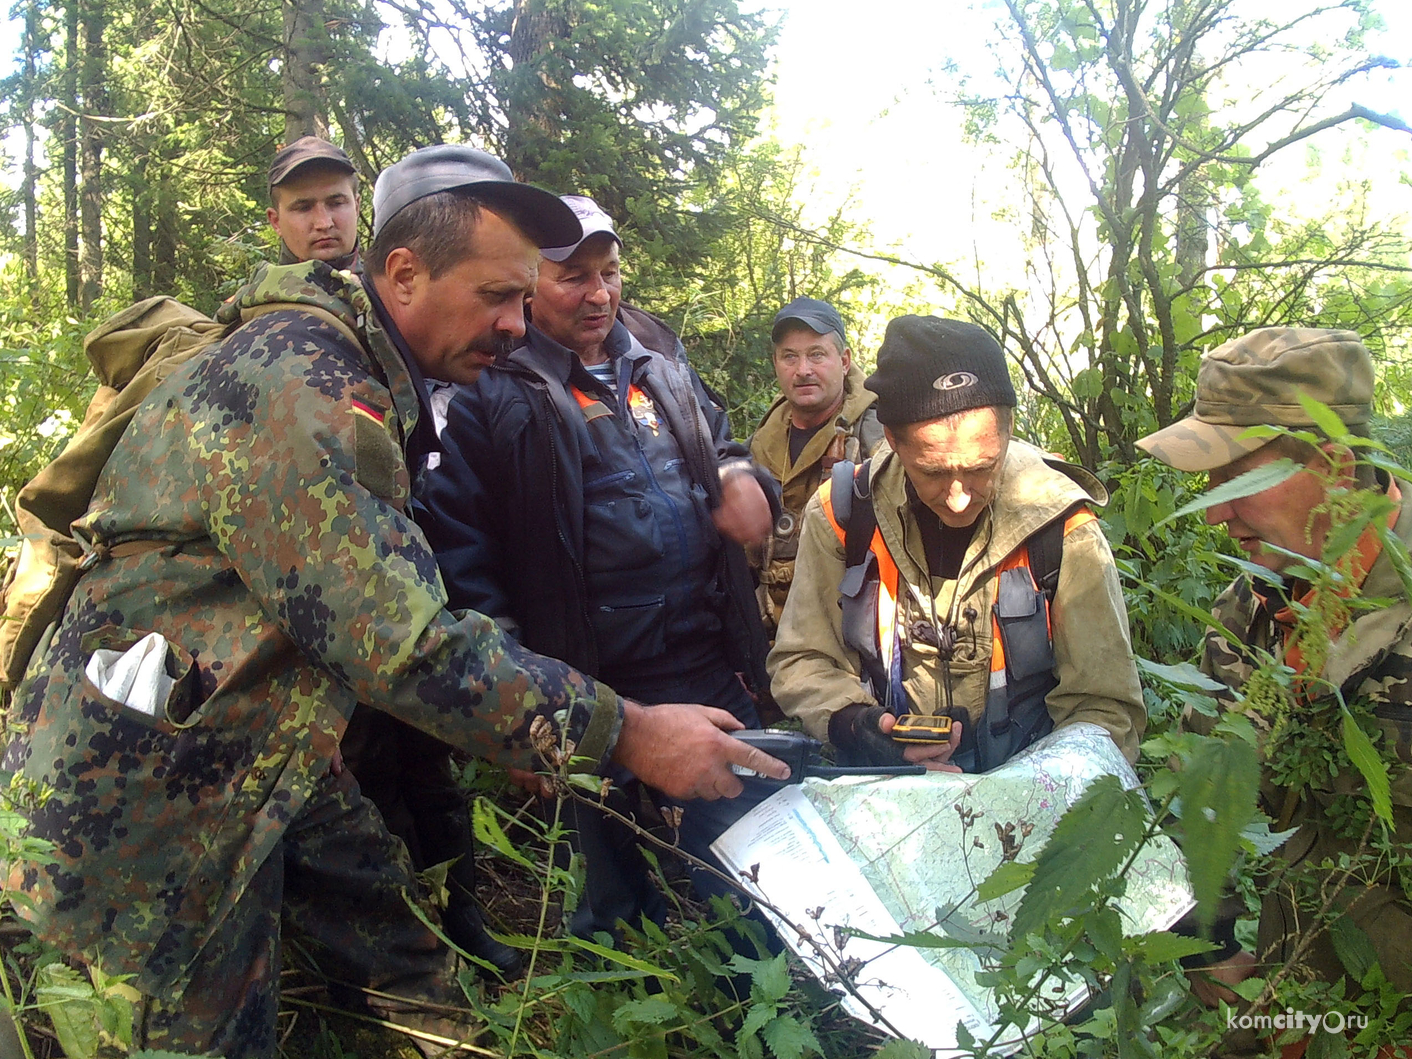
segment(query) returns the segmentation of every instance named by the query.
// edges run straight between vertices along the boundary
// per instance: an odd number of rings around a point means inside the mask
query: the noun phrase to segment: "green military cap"
[[[1370,355],[1356,333],[1345,330],[1302,328],[1264,328],[1226,343],[1204,355],[1199,369],[1193,414],[1136,442],[1138,446],[1172,467],[1185,471],[1205,471],[1222,467],[1263,446],[1271,439],[1241,437],[1250,426],[1261,425],[1306,428],[1316,425],[1298,399],[1302,394],[1329,407],[1349,426],[1368,424],[1372,414],[1373,368]]]

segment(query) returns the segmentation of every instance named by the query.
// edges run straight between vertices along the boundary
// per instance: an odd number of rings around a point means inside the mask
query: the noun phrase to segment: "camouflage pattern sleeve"
[[[361,357],[329,328],[315,356],[288,356],[283,333],[304,331],[310,318],[280,313],[252,326],[264,335],[224,371],[219,355],[189,380],[178,406],[188,421],[167,426],[184,431],[212,538],[259,603],[311,663],[351,691],[357,700],[385,710],[459,748],[510,765],[533,766],[528,729],[537,715],[565,727],[579,754],[599,764],[613,748],[622,711],[616,694],[560,662],[530,653],[506,638],[492,620],[471,612],[458,619],[445,609],[446,598],[434,558],[420,530],[404,515],[408,473],[391,430],[396,413],[386,389],[361,369]]]

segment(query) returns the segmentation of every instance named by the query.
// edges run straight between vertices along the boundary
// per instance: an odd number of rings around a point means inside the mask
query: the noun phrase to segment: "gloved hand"
[[[856,703],[839,710],[830,718],[829,740],[839,750],[840,764],[862,766],[890,766],[907,764],[904,747],[882,731],[879,725],[882,718],[891,714],[882,706]]]

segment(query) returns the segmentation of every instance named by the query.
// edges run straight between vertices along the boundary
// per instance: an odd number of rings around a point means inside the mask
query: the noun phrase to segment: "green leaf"
[[[1095,885],[1113,875],[1142,840],[1148,813],[1140,790],[1125,791],[1115,776],[1102,776],[1090,784],[1078,801],[1063,815],[1036,861],[1033,878],[1014,916],[1011,936],[1016,939],[1041,930],[1050,919],[1069,913]]]
[[[1328,406],[1300,391],[1295,394],[1300,404],[1320,431],[1331,440],[1338,441],[1345,437],[1349,432],[1340,417]]]
[[[1252,1002],[1258,999],[1266,987],[1266,980],[1262,977],[1252,977],[1228,986],[1243,999]]]
[[[494,804],[484,797],[477,797],[474,804],[473,819],[474,834],[477,840],[521,866],[538,873],[539,867],[515,847],[506,834],[497,819],[497,815],[500,811]]]
[[[94,1059],[99,1045],[99,1032],[94,1016],[94,1004],[96,999],[92,985],[71,968],[56,961],[41,968],[36,993],[38,1005],[48,1016],[60,1045],[69,1059]]]
[[[822,1054],[822,1048],[811,1029],[791,1015],[783,1015],[765,1024],[761,1035],[772,1053],[779,1059],[800,1059],[807,1054]]]
[[[1086,918],[1086,934],[1099,954],[1116,963],[1121,960],[1123,953],[1123,942],[1122,923],[1118,912],[1112,905],[1105,905],[1093,910]]]
[[[1178,775],[1178,789],[1182,804],[1183,848],[1201,922],[1209,929],[1239,845],[1241,834],[1255,816],[1259,779],[1259,765],[1255,749],[1245,740],[1212,738],[1198,740]]]
[[[756,1003],[749,1010],[738,1034],[738,1039],[751,1039],[770,1021],[775,1018],[778,1010],[776,1004]]]
[[[615,1009],[612,1016],[613,1026],[621,1033],[627,1033],[632,1024],[659,1025],[680,1015],[681,1011],[676,1003],[661,996],[651,996],[643,999],[628,1001]]]
[[[1393,825],[1390,795],[1390,782],[1386,766],[1367,735],[1346,707],[1341,707],[1343,718],[1342,722],[1344,746],[1349,758],[1365,779],[1375,813],[1389,828]]]
[[[908,946],[918,948],[972,948],[979,942],[961,938],[945,936],[928,932],[908,932],[898,935],[875,936],[862,931],[845,927],[845,933],[849,936],[884,944]]]
[[[1159,964],[1214,950],[1218,947],[1207,940],[1180,935],[1167,931],[1157,931],[1125,939],[1123,943],[1124,950],[1133,955],[1140,955],[1149,964]]]
[[[990,901],[998,898],[1028,884],[1034,875],[1034,862],[1002,861],[977,888],[977,898],[981,901]]]
[[[932,1051],[916,1041],[896,1039],[890,1039],[874,1055],[876,1059],[931,1059]],[[967,1051],[973,1049],[975,1042],[962,1023],[958,1023],[958,1047]],[[965,1031],[967,1039],[963,1040],[959,1035]]]
[[[1374,522],[1374,528],[1383,546],[1383,555],[1388,559],[1401,580],[1404,592],[1408,597],[1412,597],[1412,560],[1405,544],[1395,532],[1387,526],[1386,521]]]
[[[566,951],[570,949],[579,949],[592,953],[618,965],[642,972],[648,975],[674,982],[679,982],[678,976],[667,969],[639,958],[606,946],[570,935],[559,939],[532,938],[527,936],[508,936],[504,939],[511,944],[527,948],[537,946],[542,951]]]
[[[1252,469],[1204,493],[1181,507],[1155,525],[1156,529],[1174,520],[1219,504],[1257,494],[1282,483],[1301,471],[1304,467],[1287,458],[1281,458]]]
[[[1262,856],[1268,855],[1297,833],[1298,827],[1278,832],[1272,832],[1267,820],[1255,820],[1241,831],[1242,842],[1247,843],[1252,851]]]
[[[1169,665],[1159,663],[1137,656],[1136,661],[1140,673],[1150,676],[1167,684],[1196,691],[1225,692],[1229,689],[1226,685],[1201,672],[1196,666],[1186,662]]]
[[[1367,933],[1348,916],[1344,915],[1333,920],[1329,927],[1331,941],[1336,954],[1354,982],[1361,983],[1370,969],[1378,964],[1377,954]]]
[[[757,960],[746,957],[738,953],[733,956],[729,965],[734,972],[751,974],[753,987],[759,990],[762,996],[769,1001],[781,1000],[789,991],[791,984],[785,953],[781,953],[771,959]]]

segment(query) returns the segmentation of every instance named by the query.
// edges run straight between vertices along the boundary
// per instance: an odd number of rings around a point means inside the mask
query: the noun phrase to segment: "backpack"
[[[170,297],[158,295],[135,304],[108,318],[84,338],[84,350],[100,383],[79,428],[62,452],[19,491],[14,506],[22,544],[0,587],[0,694],[10,695],[23,677],[31,658],[55,626],[84,566],[85,552],[71,533],[71,524],[86,512],[103,468],[143,400],[171,372],[255,316],[292,307],[317,315],[357,341],[346,323],[326,311],[301,303],[271,303],[243,309],[227,326]]]

